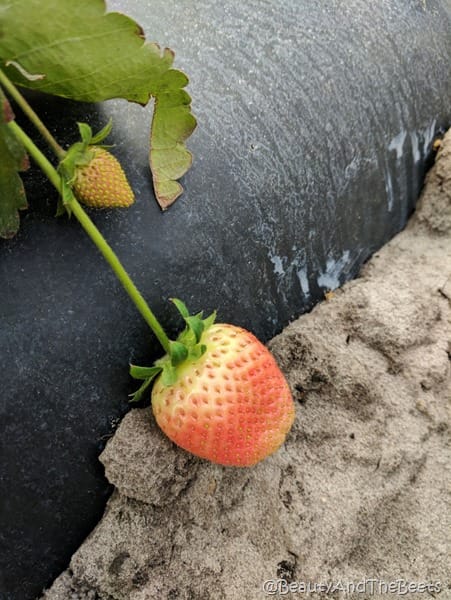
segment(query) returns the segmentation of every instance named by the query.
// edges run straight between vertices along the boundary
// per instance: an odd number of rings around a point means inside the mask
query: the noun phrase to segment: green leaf
[[[15,118],[8,101],[0,88],[0,238],[11,238],[17,233],[20,224],[19,211],[27,208],[26,196],[22,181],[18,173],[28,168],[28,157],[22,145],[10,131],[7,123]]]
[[[86,102],[98,102],[112,98],[120,98],[146,105],[152,96],[156,100],[151,130],[149,159],[157,199],[164,210],[183,192],[177,181],[190,167],[193,158],[183,144],[197,124],[190,110],[191,99],[184,89],[189,81],[184,74],[172,68],[174,53],[169,49],[162,50],[157,44],[146,42],[141,27],[129,17],[115,12],[105,13],[105,2],[100,0],[17,0],[6,2],[0,0],[0,67],[6,66],[5,72],[15,83],[48,93]]]
[[[173,54],[169,51],[162,52],[157,44],[146,43],[141,27],[128,16],[115,12],[105,13],[105,2],[100,0],[16,0],[12,2],[2,2],[0,6],[0,56],[4,65],[14,61],[6,70],[9,77],[16,83],[48,93],[86,102],[96,102],[116,97],[120,97],[145,105],[161,79],[172,66]],[[34,82],[17,69],[16,64],[30,74],[40,73],[42,77]]]
[[[192,163],[192,155],[186,148],[183,142],[190,136],[196,125],[196,121],[190,111],[190,98],[187,93],[179,89],[171,88],[165,92],[157,92],[151,134],[151,142],[149,159],[153,178],[154,187],[159,203],[163,210],[167,209],[180,195],[183,191],[182,187],[176,180],[183,176],[189,169]]]

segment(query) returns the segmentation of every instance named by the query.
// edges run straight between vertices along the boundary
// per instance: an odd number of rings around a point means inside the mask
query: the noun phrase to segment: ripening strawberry
[[[97,208],[110,208],[129,207],[134,201],[134,195],[119,162],[112,154],[102,147],[98,146],[89,146],[90,159],[88,163],[76,167],[73,183],[73,188],[80,202],[90,207]]]
[[[201,341],[207,348],[200,358],[183,360],[176,368],[176,383],[166,386],[161,375],[156,379],[152,392],[152,408],[158,424],[171,440],[186,450],[198,456],[226,466],[251,466],[265,458],[280,447],[293,423],[295,412],[290,389],[274,358],[269,351],[254,335],[242,328],[228,324],[214,324],[203,333]]]

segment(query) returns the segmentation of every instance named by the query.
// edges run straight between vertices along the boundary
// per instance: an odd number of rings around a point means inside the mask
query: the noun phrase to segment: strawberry
[[[93,136],[91,128],[87,124],[78,123],[79,130],[81,135],[81,141],[74,144],[68,149],[58,168],[66,183],[72,187],[80,202],[90,207],[97,208],[108,208],[129,207],[134,201],[134,195],[119,162],[105,147],[98,145],[111,131],[111,120],[100,132]]]
[[[134,195],[118,160],[107,150],[99,146],[90,146],[91,157],[88,164],[80,166],[76,169],[73,188],[80,202],[90,207],[97,208],[110,208],[127,207],[134,203]]]
[[[176,361],[168,355],[159,361],[146,374],[153,376],[158,375],[153,388],[151,398],[153,413],[160,428],[176,444],[195,455],[226,466],[252,466],[278,449],[284,441],[294,421],[294,405],[289,387],[274,358],[266,347],[249,331],[231,324],[211,324],[211,320],[204,320],[203,330],[193,339],[196,352],[183,352]],[[188,327],[176,343],[178,353],[181,349],[180,343],[186,346],[186,334],[193,333],[189,321],[197,318],[184,316],[188,323]],[[139,375],[136,369],[146,369],[132,366],[132,374]],[[165,370],[168,364],[170,377]]]

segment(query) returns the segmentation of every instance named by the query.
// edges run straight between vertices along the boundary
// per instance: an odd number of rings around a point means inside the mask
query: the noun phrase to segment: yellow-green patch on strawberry
[[[129,207],[134,201],[134,195],[118,160],[108,151],[100,147],[95,146],[88,148],[92,155],[90,162],[85,166],[81,166],[76,170],[73,184],[73,188],[80,202],[90,207],[97,208],[122,208]]]

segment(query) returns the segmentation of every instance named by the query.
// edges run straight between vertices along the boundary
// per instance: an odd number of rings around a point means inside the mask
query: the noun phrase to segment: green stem
[[[0,83],[20,107],[25,114],[38,130],[52,149],[59,160],[63,159],[65,155],[65,152],[57,142],[54,137],[17,88],[10,80],[0,68]]]
[[[169,353],[170,341],[160,324],[141,294],[120,262],[117,256],[74,196],[70,189],[64,195],[65,203],[102,254],[127,292],[137,308],[156,336],[166,353]],[[62,195],[62,181],[57,171],[23,130],[12,120],[7,126],[22,143],[28,152],[58,191]]]
[[[45,156],[37,147],[34,143],[18,124],[13,120],[8,123],[9,128],[15,136],[20,140],[34,160],[45,174],[50,181],[59,192],[61,192],[61,179],[58,173],[54,167]]]

